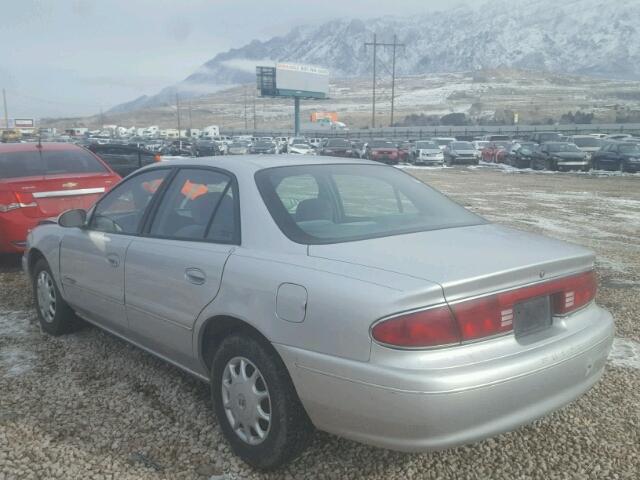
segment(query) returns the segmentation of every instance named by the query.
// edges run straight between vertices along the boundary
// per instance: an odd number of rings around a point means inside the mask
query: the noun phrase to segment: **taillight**
[[[37,207],[37,203],[35,202],[32,194],[23,192],[0,192],[0,213],[3,213],[17,209],[24,208],[33,208]]]
[[[450,307],[443,306],[398,316],[377,323],[372,329],[372,336],[378,342],[390,345],[404,347],[430,347],[464,342],[504,334],[513,330],[514,308],[518,303],[542,296],[550,296],[553,315],[566,315],[585,306],[594,299],[597,291],[597,285],[594,270],[550,281],[451,304]]]
[[[460,335],[455,321],[448,306],[441,306],[421,311],[402,315],[378,322],[372,329],[372,335],[375,340],[384,344],[403,347],[429,347],[460,342]]]

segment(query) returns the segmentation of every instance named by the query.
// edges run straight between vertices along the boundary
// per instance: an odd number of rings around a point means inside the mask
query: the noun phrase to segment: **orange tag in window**
[[[180,191],[183,195],[191,200],[194,200],[199,197],[208,193],[208,189],[206,185],[193,183],[189,180],[187,180]]]
[[[161,179],[155,179],[155,180],[144,182],[142,184],[143,189],[152,194],[155,193],[161,184],[163,180]]]

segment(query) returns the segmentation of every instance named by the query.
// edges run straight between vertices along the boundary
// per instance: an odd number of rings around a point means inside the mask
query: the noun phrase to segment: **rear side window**
[[[95,173],[103,173],[108,170],[90,153],[80,149],[60,150],[49,150],[45,147],[41,150],[36,149],[32,151],[10,152],[0,153],[0,178],[11,178],[52,175]]]
[[[171,183],[164,196],[151,226],[150,232],[152,236],[185,240],[209,240],[215,243],[234,243],[236,239],[236,219],[235,196],[232,179],[229,175],[211,170],[185,169],[179,172]]]

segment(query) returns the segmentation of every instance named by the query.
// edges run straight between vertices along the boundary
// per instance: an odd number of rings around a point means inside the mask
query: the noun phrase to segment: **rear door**
[[[124,270],[126,253],[129,246],[138,233],[143,219],[152,199],[170,170],[166,168],[144,172],[121,183],[98,203],[90,216],[87,227],[65,230],[60,249],[60,272],[66,300],[84,316],[118,333],[125,334],[127,325],[124,303]]]
[[[235,245],[239,243],[239,221],[236,182],[230,174],[218,170],[198,168],[183,168],[175,176],[148,222],[144,236],[135,238],[129,247],[126,258],[125,283],[126,310],[132,339],[163,356],[184,365],[195,367],[192,346],[193,327],[199,314],[216,296],[220,287],[224,266]]]

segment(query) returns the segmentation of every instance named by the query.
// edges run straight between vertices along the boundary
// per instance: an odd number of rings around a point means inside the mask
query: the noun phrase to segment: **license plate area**
[[[514,306],[514,333],[516,338],[528,335],[532,333],[540,331],[550,327],[552,323],[551,302],[549,296],[542,296],[519,303]]]

